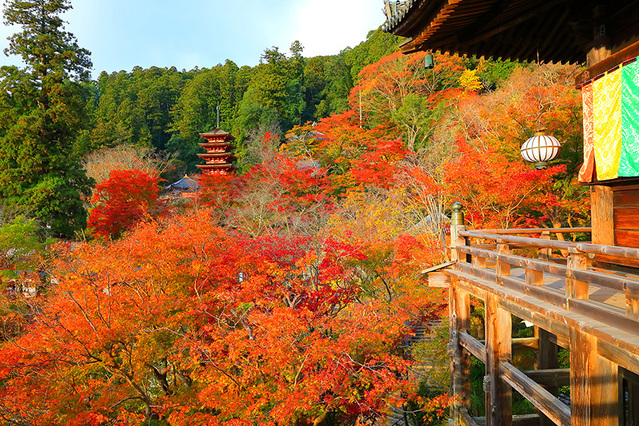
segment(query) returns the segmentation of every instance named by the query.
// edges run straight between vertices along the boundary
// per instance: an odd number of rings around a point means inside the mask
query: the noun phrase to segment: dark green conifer
[[[86,212],[83,206],[82,196],[90,193],[89,181],[74,153],[73,145],[79,131],[85,123],[81,82],[88,80],[91,63],[88,51],[79,47],[74,36],[65,30],[64,23],[60,15],[72,7],[67,0],[6,0],[3,12],[5,25],[17,25],[22,29],[9,38],[10,44],[4,53],[16,55],[21,58],[24,66],[3,66],[0,70],[0,202],[5,210],[22,210],[38,219],[51,235],[69,237],[86,225]]]

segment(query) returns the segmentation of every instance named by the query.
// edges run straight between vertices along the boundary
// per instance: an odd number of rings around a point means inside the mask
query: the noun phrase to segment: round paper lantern
[[[524,160],[535,164],[536,169],[544,169],[548,167],[548,162],[556,158],[560,152],[561,144],[555,137],[539,133],[529,139],[521,146],[521,154]]]

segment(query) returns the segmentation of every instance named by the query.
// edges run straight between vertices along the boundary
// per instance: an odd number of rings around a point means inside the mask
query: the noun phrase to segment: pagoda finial
[[[216,128],[220,129],[220,104],[218,100],[216,108],[217,118],[217,122]]]

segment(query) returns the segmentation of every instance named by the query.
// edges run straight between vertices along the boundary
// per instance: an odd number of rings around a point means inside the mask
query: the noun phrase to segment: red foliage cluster
[[[91,202],[95,204],[91,210],[87,225],[94,230],[94,234],[101,237],[110,237],[118,235],[123,231],[129,229],[143,218],[157,213],[160,205],[158,198],[159,194],[158,178],[139,170],[118,170],[110,172],[109,178],[96,186]]]

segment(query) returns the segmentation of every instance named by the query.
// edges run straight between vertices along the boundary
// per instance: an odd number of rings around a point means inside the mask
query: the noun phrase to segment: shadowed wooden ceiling
[[[637,40],[639,33],[639,0],[610,0],[606,1],[580,0],[547,1],[535,0],[408,0],[396,15],[389,20],[384,27],[385,31],[409,38],[401,46],[404,53],[428,50],[517,60],[534,61],[540,60],[544,62],[583,63],[590,48],[603,44],[611,45],[613,52]]]

